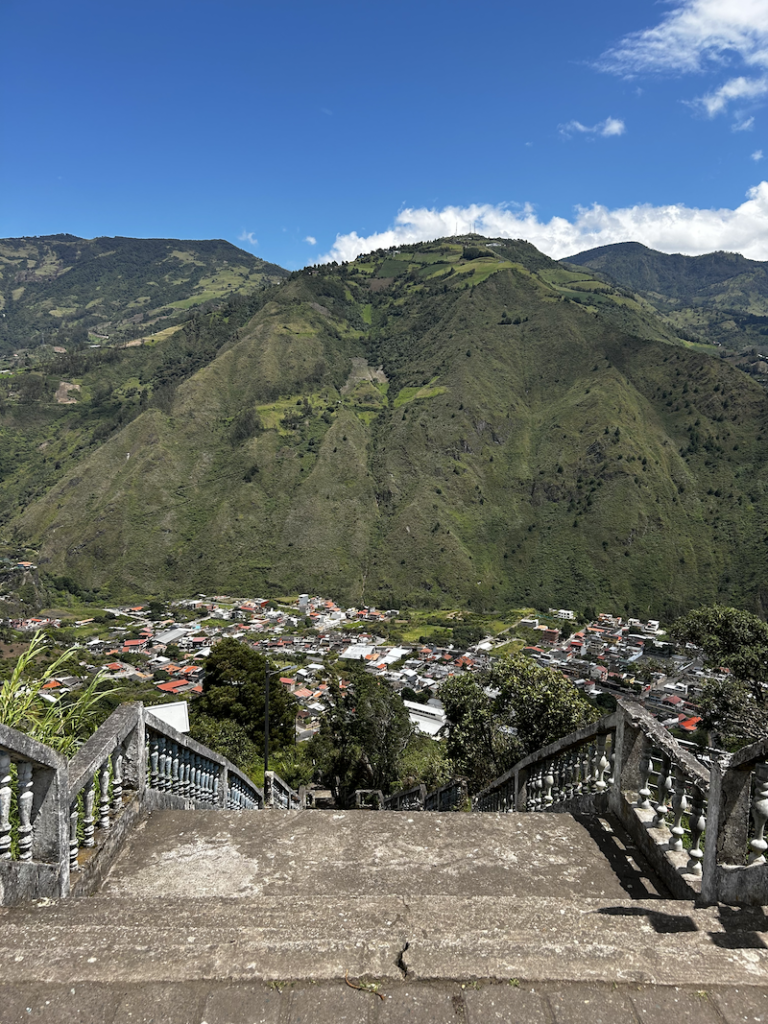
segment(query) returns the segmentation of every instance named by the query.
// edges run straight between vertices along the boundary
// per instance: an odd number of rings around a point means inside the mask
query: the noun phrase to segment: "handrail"
[[[264,793],[229,760],[155,717],[140,701],[118,707],[69,761],[43,744],[14,729],[0,725],[0,904],[6,905],[30,898],[67,896],[77,877],[79,893],[101,878],[116,855],[128,829],[148,811],[155,808],[256,810],[265,806]],[[287,798],[275,801],[275,806],[301,806],[304,799],[278,777],[274,787]]]

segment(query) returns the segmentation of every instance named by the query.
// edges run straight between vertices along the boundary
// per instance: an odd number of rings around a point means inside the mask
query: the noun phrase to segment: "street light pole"
[[[269,670],[265,668],[265,711],[264,734],[264,769],[265,777],[268,770],[269,752],[269,726],[270,720],[269,711],[270,689],[270,681],[272,676],[279,673],[280,669]]]

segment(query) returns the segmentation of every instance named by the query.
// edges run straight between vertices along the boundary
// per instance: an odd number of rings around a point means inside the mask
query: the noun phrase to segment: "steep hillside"
[[[761,388],[723,362],[682,344],[646,307],[588,274],[551,261],[526,243],[468,238],[375,253],[343,266],[308,269],[266,294],[263,306],[214,359],[176,387],[167,405],[148,408],[69,470],[9,524],[8,535],[39,548],[41,569],[81,580],[110,594],[226,590],[268,593],[307,590],[389,606],[461,602],[477,609],[520,603],[586,608],[604,603],[662,616],[721,597],[765,611],[768,549],[767,397]]]
[[[597,272],[616,285],[640,294],[668,319],[671,325],[688,337],[695,337],[740,351],[754,346],[761,353],[768,353],[768,263],[749,260],[737,253],[717,252],[695,257],[657,252],[638,243],[628,242],[596,248],[567,258],[564,263]],[[758,375],[768,372],[768,366],[755,368],[753,372]],[[745,368],[759,361],[756,357]]]
[[[87,341],[112,344],[148,335],[175,322],[179,312],[234,292],[249,292],[262,283],[275,283],[288,273],[222,240],[196,241],[166,239],[102,238],[87,240],[71,235],[48,236],[0,240],[0,355],[43,346],[69,347]]]

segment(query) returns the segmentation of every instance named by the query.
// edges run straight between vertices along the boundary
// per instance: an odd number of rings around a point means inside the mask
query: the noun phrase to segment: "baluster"
[[[657,779],[657,791],[658,801],[655,808],[656,815],[652,827],[660,827],[664,825],[666,816],[669,812],[669,802],[674,786],[674,781],[671,774],[671,758],[667,755],[662,753],[660,769]]]
[[[609,762],[605,754],[606,737],[604,734],[597,737],[595,760],[594,788],[599,793],[605,792],[608,784],[604,781],[604,777],[609,767]]]
[[[638,792],[638,802],[636,806],[640,809],[651,809],[651,804],[650,799],[651,793],[649,782],[653,766],[650,746],[646,739],[645,744],[645,749],[640,764],[640,776],[641,786]]]
[[[573,791],[573,760],[571,752],[567,752],[563,759],[562,784],[562,799],[566,804],[572,799]]]
[[[753,794],[751,812],[754,823],[754,837],[750,842],[751,852],[748,859],[750,864],[766,864],[765,852],[768,847],[768,843],[764,838],[765,825],[768,818],[768,764],[763,763],[755,765],[754,778],[754,790]]]
[[[689,852],[690,859],[687,866],[689,872],[696,875],[701,876],[704,853],[700,847],[702,836],[706,827],[704,796],[703,790],[694,783],[692,790],[692,805],[689,817],[689,823],[691,838],[691,848]]]
[[[669,844],[669,849],[676,852],[683,851],[683,838],[685,831],[681,823],[683,817],[688,811],[688,802],[686,792],[686,782],[685,775],[681,766],[676,764],[674,770],[674,793],[672,801],[673,821],[671,832],[673,837]]]
[[[201,788],[202,788],[201,798],[204,803],[208,803],[210,799],[210,764],[207,759],[203,759],[202,766]]]
[[[193,763],[193,769],[194,773],[193,778],[193,798],[198,801],[200,800],[201,792],[201,756],[195,753]]]
[[[541,766],[537,766],[534,773],[533,780],[533,808],[534,812],[538,812],[540,810],[542,802],[543,775]]]
[[[69,858],[70,872],[77,870],[79,866],[78,861],[79,844],[78,835],[78,821],[79,817],[78,802],[77,797],[70,808],[69,823]]]
[[[545,766],[542,780],[543,796],[542,804],[544,809],[550,807],[553,803],[553,799],[552,792],[554,784],[554,777],[552,767],[552,762]]]
[[[580,763],[581,773],[579,793],[587,794],[590,790],[591,770],[590,772],[591,762],[591,747],[586,745],[583,749]]]
[[[33,767],[30,762],[22,761],[17,764],[18,790],[18,797],[17,801],[19,816],[19,860],[32,860],[32,831],[31,816],[33,800]]]
[[[112,810],[115,815],[119,813],[123,802],[123,776],[122,772],[123,768],[123,750],[122,746],[118,746],[111,756],[112,764]]]
[[[171,761],[169,748],[170,744],[166,737],[160,736],[159,749],[160,753],[159,760],[160,786],[162,791],[170,791],[171,785],[170,775]]]
[[[178,794],[180,787],[179,764],[179,745],[174,741],[172,744],[171,780],[171,789],[174,794]]]
[[[159,736],[155,733],[150,733],[150,788],[155,789],[160,789],[159,776]]]
[[[220,771],[222,770],[217,767],[214,771],[212,778],[211,799],[213,806],[218,806],[220,779]]]
[[[562,755],[553,762],[553,771],[554,783],[552,792],[553,804],[561,804],[564,798],[564,758]]]
[[[611,734],[611,738],[609,762],[610,767],[609,769],[610,773],[607,781],[608,785],[612,787],[615,783],[616,740],[616,734],[615,732]]]
[[[182,746],[179,752],[179,794],[184,797],[188,796],[189,788],[189,752],[187,748]]]
[[[108,758],[99,769],[99,810],[98,827],[105,830],[109,829],[111,824],[110,820],[109,811],[110,798],[109,793],[110,763]]]
[[[11,785],[10,754],[0,749],[0,860],[10,859],[11,833],[10,810],[12,794]]]
[[[83,788],[83,808],[84,812],[83,819],[83,846],[89,848],[95,846],[94,830],[94,812],[95,790],[94,778],[90,778]]]

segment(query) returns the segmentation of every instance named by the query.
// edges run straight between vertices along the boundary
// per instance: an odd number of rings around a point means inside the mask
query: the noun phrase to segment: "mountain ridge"
[[[35,349],[41,345],[70,347],[75,344],[108,340],[97,335],[107,334],[111,343],[125,342],[177,322],[175,318],[188,309],[286,277],[288,272],[222,240],[141,239],[120,236],[85,239],[67,234],[0,240],[0,357],[21,349]]]
[[[520,604],[585,608],[605,603],[660,617],[718,598],[765,610],[768,557],[768,477],[763,452],[768,423],[767,394],[745,375],[683,342],[644,305],[592,275],[552,261],[527,243],[469,237],[381,250],[344,265],[306,268],[266,294],[251,318],[220,346],[211,360],[178,384],[167,404],[146,409],[60,475],[59,480],[7,520],[8,534],[38,550],[41,569],[55,576],[72,576],[107,595],[220,589],[274,594],[305,590],[324,592],[342,600],[391,607],[459,603],[479,610]]]

